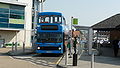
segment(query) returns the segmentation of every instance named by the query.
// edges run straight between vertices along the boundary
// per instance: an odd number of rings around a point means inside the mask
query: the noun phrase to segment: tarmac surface
[[[66,67],[65,62],[65,56],[62,60],[58,65],[57,67],[56,64],[51,64],[53,63],[49,64],[48,62],[45,62],[50,59],[48,56],[46,60],[45,61],[43,56],[41,59],[38,57],[32,58],[30,57],[34,55],[30,52],[31,51],[27,49],[24,54],[23,51],[20,49],[19,48],[17,52],[13,54],[13,52],[11,52],[11,48],[9,47],[5,48],[0,48],[0,68],[91,68],[91,56],[90,56],[85,52],[82,53],[80,57],[78,54],[77,66],[73,66],[73,62],[72,58],[68,58],[68,64]],[[117,57],[117,58],[110,56],[112,57],[104,56],[95,56],[95,62],[94,64],[95,68],[120,68],[120,56]]]
[[[50,67],[46,65],[45,67],[44,65],[35,64],[36,64],[27,60],[16,59],[15,56],[9,56],[11,54],[9,53],[9,55],[8,54],[9,51],[11,51],[11,48],[0,48],[0,68],[53,68],[53,67]],[[22,51],[19,50],[16,54],[17,55],[16,57],[20,57],[22,53],[21,53]],[[28,58],[28,55],[25,55],[26,53],[24,55],[21,56],[26,56],[24,58],[27,57]],[[11,53],[13,55],[13,53]],[[20,54],[20,56],[19,55]],[[23,57],[22,58],[23,58]],[[43,63],[43,62],[42,62]]]

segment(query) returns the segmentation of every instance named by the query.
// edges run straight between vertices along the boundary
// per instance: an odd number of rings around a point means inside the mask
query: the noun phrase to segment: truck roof
[[[42,12],[38,13],[38,16],[50,15],[57,15],[62,16],[62,13],[58,12]]]

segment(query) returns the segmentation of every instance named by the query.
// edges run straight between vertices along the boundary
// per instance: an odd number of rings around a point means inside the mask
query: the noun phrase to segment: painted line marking
[[[59,64],[61,60],[62,60],[64,56],[59,57],[61,58],[54,64]]]

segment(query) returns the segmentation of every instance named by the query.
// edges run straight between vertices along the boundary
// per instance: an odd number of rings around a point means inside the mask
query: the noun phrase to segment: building
[[[0,45],[7,44],[11,44],[12,42],[16,42],[22,46],[22,45],[24,41],[26,46],[30,46],[31,44],[31,35],[32,19],[32,12],[33,0],[0,0]]]
[[[97,30],[97,34],[100,35],[105,35],[109,36],[109,39],[111,42],[117,38],[118,39],[120,39],[120,22],[119,24],[120,20],[120,14],[116,14],[116,15],[110,17],[92,26],[93,30]]]
[[[96,25],[90,26],[92,27],[94,31],[98,31],[96,33],[96,37],[98,41],[100,37],[102,40],[103,38],[103,36],[107,38],[108,36],[108,41],[103,41],[102,45],[100,42],[100,46],[98,42],[97,44],[96,41],[94,46],[97,47],[97,48],[100,54],[101,52],[101,55],[106,56],[112,56],[112,58],[114,54],[113,47],[113,41],[117,39],[118,40],[120,40],[120,14],[116,14],[102,21],[95,24]],[[120,56],[120,52],[118,52],[118,56]]]

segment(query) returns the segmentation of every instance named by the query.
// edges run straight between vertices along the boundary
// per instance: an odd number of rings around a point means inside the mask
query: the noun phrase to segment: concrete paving
[[[116,57],[111,57],[99,56],[95,56],[95,59],[94,68],[120,68],[120,57],[114,58]],[[78,58],[77,63],[78,61],[77,66],[73,66],[73,58],[68,58],[68,64],[66,67],[65,62],[65,58],[60,62],[59,66],[62,66],[68,68],[91,68],[91,56],[87,55],[84,51],[83,53],[80,57],[79,55]]]

